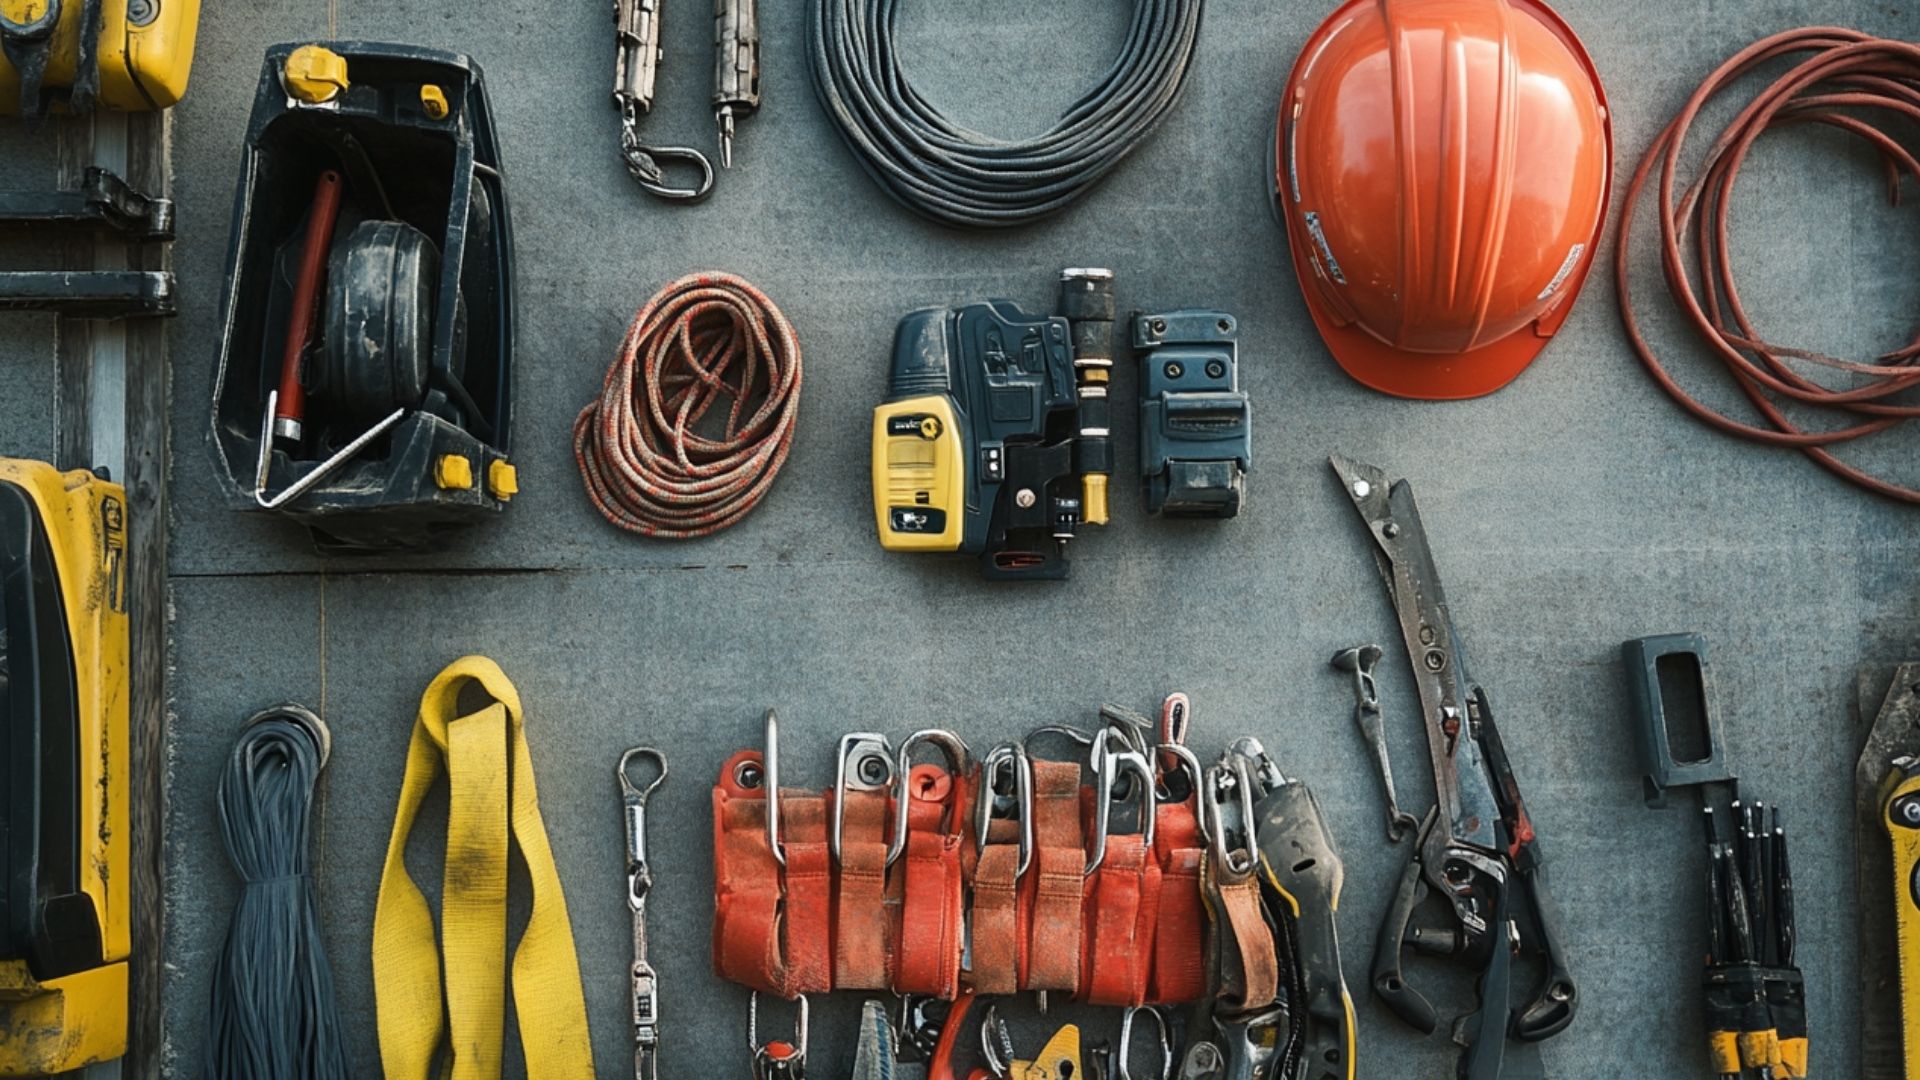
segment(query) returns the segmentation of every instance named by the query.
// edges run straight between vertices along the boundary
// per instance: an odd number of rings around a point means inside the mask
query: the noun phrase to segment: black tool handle
[[[1386,917],[1381,924],[1376,940],[1370,979],[1376,996],[1405,1023],[1424,1034],[1431,1034],[1439,1025],[1438,1015],[1433,1005],[1406,981],[1402,961],[1403,944],[1408,937],[1413,913],[1429,890],[1424,879],[1416,845],[1404,868]],[[1435,816],[1430,812],[1428,819],[1429,828]]]

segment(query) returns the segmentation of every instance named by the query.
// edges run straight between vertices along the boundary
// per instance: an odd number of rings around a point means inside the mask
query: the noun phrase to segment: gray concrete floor
[[[1194,695],[1201,755],[1252,732],[1317,790],[1346,857],[1345,957],[1360,1008],[1362,1077],[1450,1075],[1448,1047],[1405,1030],[1363,993],[1371,939],[1404,852],[1380,841],[1378,797],[1330,653],[1394,631],[1363,535],[1323,462],[1335,450],[1413,479],[1475,671],[1490,685],[1548,851],[1584,1002],[1576,1024],[1544,1053],[1554,1078],[1699,1076],[1697,828],[1688,815],[1641,808],[1616,647],[1626,637],[1691,628],[1713,640],[1730,753],[1753,794],[1789,808],[1817,1070],[1857,1075],[1850,711],[1855,666],[1911,659],[1920,620],[1915,512],[1848,489],[1798,456],[1734,443],[1690,421],[1654,387],[1622,342],[1608,273],[1599,273],[1544,359],[1502,394],[1466,404],[1408,404],[1373,395],[1341,376],[1315,337],[1266,207],[1259,166],[1281,81],[1324,6],[1213,0],[1188,96],[1160,135],[1079,208],[1016,234],[963,235],[929,226],[880,197],[831,133],[806,82],[800,4],[765,3],[766,106],[742,128],[738,165],[702,207],[666,208],[633,190],[616,159],[605,5],[519,11],[445,2],[339,5],[337,34],[468,50],[491,76],[522,257],[518,456],[525,492],[504,517],[437,559],[326,562],[292,529],[220,507],[204,442],[234,168],[263,47],[331,33],[326,5],[271,0],[210,12],[176,131],[182,313],[175,326],[172,556],[175,699],[169,838],[168,1075],[198,1075],[209,977],[235,892],[212,808],[218,773],[241,718],[266,703],[295,698],[323,710],[337,738],[319,809],[317,879],[357,1070],[377,1069],[368,941],[376,887],[416,697],[442,665],[465,652],[492,655],[520,685],[555,854],[568,889],[601,1075],[622,1075],[629,1059],[621,824],[611,770],[621,748],[644,741],[665,749],[675,770],[656,815],[655,960],[663,975],[667,1074],[745,1073],[745,994],[710,975],[708,783],[728,751],[755,741],[766,705],[786,719],[789,782],[827,784],[838,732],[951,724],[979,746],[1044,722],[1086,720],[1103,700],[1147,707],[1174,688]],[[1259,442],[1248,512],[1226,525],[1150,522],[1124,483],[1112,526],[1078,543],[1075,581],[1059,586],[987,587],[964,562],[882,556],[867,507],[867,414],[881,393],[893,322],[910,307],[992,294],[1046,306],[1060,266],[1115,266],[1123,309],[1213,305],[1238,314]],[[602,524],[580,491],[567,436],[632,311],[665,280],[702,267],[737,271],[761,285],[796,322],[808,363],[799,439],[772,498],[738,529],[696,544],[641,543]],[[1734,219],[1746,298],[1774,336],[1843,356],[1871,356],[1909,337],[1920,291],[1913,215],[1885,206],[1876,161],[1835,137],[1798,131],[1770,139],[1747,168]],[[931,97],[989,131],[1036,128],[1106,64],[1125,23],[1124,4],[1028,3],[905,4],[907,62]],[[1719,59],[1764,33],[1819,22],[1914,38],[1920,10],[1879,0],[1564,0],[1612,95],[1622,180],[1647,141]],[[9,317],[0,346],[0,453],[51,452],[47,324]],[[670,3],[656,137],[708,140],[706,11]],[[1407,802],[1431,797],[1404,659],[1395,652],[1383,686]],[[815,1074],[845,1073],[857,1001],[815,1010]],[[1912,435],[1893,435],[1859,452],[1914,479]],[[1692,385],[1731,395],[1657,316]],[[433,819],[419,829],[412,863],[423,882],[437,878]]]

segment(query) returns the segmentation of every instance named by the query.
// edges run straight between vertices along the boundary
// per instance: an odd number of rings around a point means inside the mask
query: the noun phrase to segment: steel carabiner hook
[[[988,845],[992,822],[997,818],[1015,818],[1018,823],[1017,847],[1018,859],[1014,880],[1018,881],[1029,869],[1035,844],[1033,778],[1032,765],[1022,743],[1009,741],[994,746],[982,760],[975,803],[975,838],[977,847],[983,849]],[[1003,773],[1007,778],[1007,787],[1000,786]]]
[[[700,150],[682,146],[648,147],[635,139],[623,141],[622,156],[628,171],[637,185],[650,194],[668,201],[697,202],[706,198],[713,189],[716,173],[711,161]],[[696,187],[677,187],[669,184],[663,163],[684,162],[700,170],[700,179]]]
[[[647,851],[647,827],[646,808],[648,799],[667,777],[667,769],[665,755],[652,747],[635,747],[623,752],[615,771],[621,787],[627,834],[627,866],[630,893],[629,904],[636,910],[642,908],[652,883],[650,864]],[[645,785],[635,785],[629,773],[630,763],[639,758],[649,758],[658,766],[658,773]]]
[[[916,746],[924,742],[936,746],[945,757],[950,775],[956,784],[962,782],[970,770],[971,754],[965,741],[949,730],[928,728],[913,733],[899,746],[895,767],[896,803],[893,837],[887,854],[886,865],[891,867],[906,849],[908,841],[913,765],[911,755]],[[965,822],[948,821],[952,832],[964,832]],[[948,798],[949,808],[959,804],[951,793]]]

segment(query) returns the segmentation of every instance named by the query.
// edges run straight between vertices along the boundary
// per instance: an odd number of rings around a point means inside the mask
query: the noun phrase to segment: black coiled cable
[[[208,1075],[213,1080],[345,1080],[349,1075],[330,968],[319,929],[309,859],[311,806],[315,784],[324,765],[326,728],[313,713],[296,705],[282,705],[252,717],[235,744],[220,784],[218,809],[226,850],[243,884],[214,977],[209,1023]]]
[[[846,142],[871,176],[899,202],[931,219],[953,225],[984,228],[1017,225],[1049,216],[1081,197],[1146,139],[1177,101],[1196,43],[1205,0],[1137,0],[1124,47],[1103,78],[1071,107],[1051,130],[1030,140],[1008,141],[985,136],[955,125],[917,93],[895,61],[894,32],[899,0],[810,0],[809,55],[815,91]]]

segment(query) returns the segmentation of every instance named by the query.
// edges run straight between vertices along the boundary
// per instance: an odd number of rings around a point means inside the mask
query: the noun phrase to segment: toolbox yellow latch
[[[517,468],[506,460],[496,460],[490,464],[488,474],[488,486],[493,496],[503,502],[511,500],[519,491],[517,479]]]
[[[337,53],[319,45],[306,45],[296,49],[288,56],[283,73],[283,83],[290,97],[308,104],[323,104],[333,101],[350,87],[346,60]]]
[[[423,111],[428,118],[435,120],[441,120],[446,118],[449,112],[449,104],[442,88],[433,84],[426,84],[420,88],[420,100]]]
[[[461,454],[445,454],[436,460],[434,468],[434,478],[438,487],[444,490],[454,490],[463,491],[473,489],[475,480],[471,460]]]

